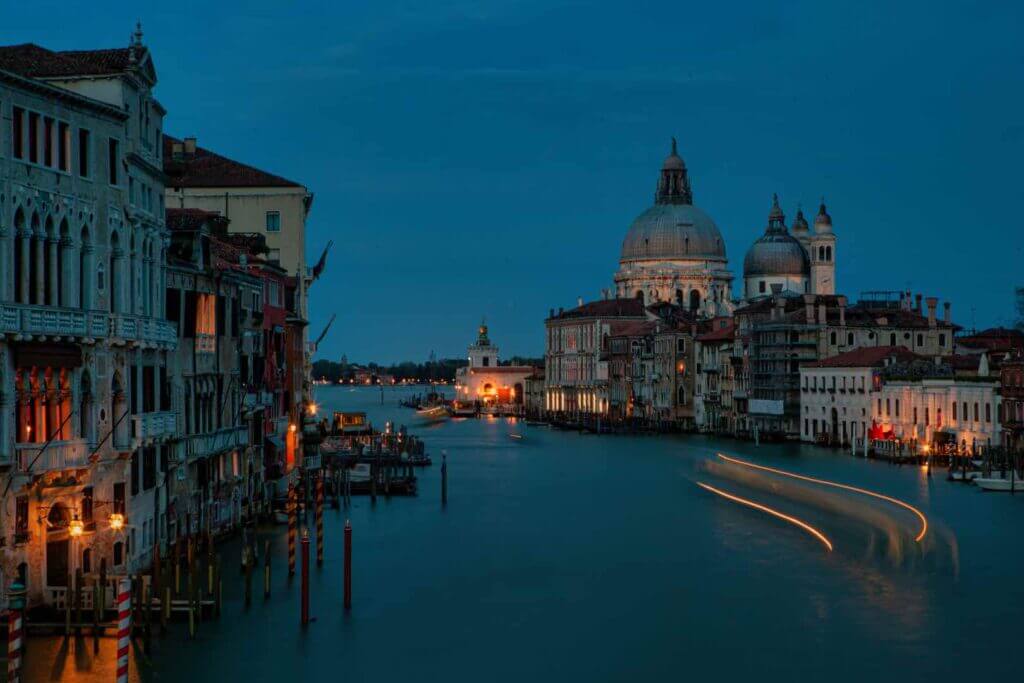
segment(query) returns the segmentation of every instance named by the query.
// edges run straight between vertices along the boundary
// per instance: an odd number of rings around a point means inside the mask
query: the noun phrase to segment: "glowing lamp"
[[[78,538],[77,537],[81,536],[84,530],[84,524],[79,518],[77,513],[76,513],[70,523],[68,529],[70,536]]]
[[[313,402],[310,402],[307,408],[310,415],[314,416],[317,414],[318,408],[317,404]]]
[[[124,515],[120,513],[112,513],[109,518],[110,528],[115,531],[119,531],[123,529],[125,522]]]
[[[289,427],[289,431],[294,432],[298,429],[297,428],[295,424],[291,424]]]

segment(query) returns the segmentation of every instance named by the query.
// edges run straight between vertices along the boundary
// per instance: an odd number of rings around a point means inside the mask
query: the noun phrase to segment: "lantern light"
[[[84,525],[76,512],[69,525],[68,530],[71,537],[80,537],[84,530]]]
[[[119,531],[123,529],[125,521],[123,514],[119,513],[112,513],[109,518],[110,528],[115,531]]]

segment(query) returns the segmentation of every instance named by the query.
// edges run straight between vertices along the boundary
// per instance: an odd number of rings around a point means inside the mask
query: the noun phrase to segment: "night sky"
[[[160,78],[156,95],[169,111],[166,132],[197,137],[200,145],[306,184],[316,195],[306,238],[310,262],[334,239],[327,271],[312,293],[311,332],[316,336],[331,313],[339,314],[319,356],[357,361],[425,360],[430,352],[460,357],[484,314],[504,355],[543,353],[543,319],[552,307],[575,305],[576,297],[595,298],[611,284],[623,236],[633,218],[652,203],[657,173],[674,134],[691,174],[695,202],[713,217],[724,235],[738,293],[744,252],[764,229],[773,191],[778,193],[789,222],[801,202],[810,220],[824,195],[838,236],[838,290],[855,299],[862,289],[910,289],[951,301],[954,321],[971,328],[1013,321],[1013,287],[1022,284],[1024,109],[1024,3],[795,2],[774,8],[763,2],[594,3],[465,1],[296,3],[165,2],[142,10],[138,3],[11,3],[3,8],[2,43],[36,42],[53,50],[125,46],[139,17]]]

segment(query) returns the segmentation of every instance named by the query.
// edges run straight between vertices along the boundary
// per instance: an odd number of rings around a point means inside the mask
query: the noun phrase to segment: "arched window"
[[[13,268],[14,272],[14,281],[15,301],[25,304],[28,300],[28,294],[23,275],[26,271],[27,265],[24,261],[23,241],[29,239],[25,234],[25,217],[20,207],[16,212],[14,217],[15,237],[14,262]]]
[[[91,379],[88,370],[83,370],[80,381],[79,411],[80,433],[81,437],[85,438],[91,442],[91,425],[92,427],[91,412],[92,394]]]
[[[33,214],[31,221],[31,252],[29,270],[31,274],[29,287],[30,295],[30,302],[34,304],[44,304],[43,260],[45,256],[45,244],[42,234],[38,214]]]
[[[120,284],[117,271],[117,264],[118,256],[115,255],[120,249],[118,233],[116,231],[112,233],[110,241],[109,266],[108,265],[110,286],[109,289],[109,309],[111,313],[118,312],[118,303],[117,288]]]
[[[82,557],[81,564],[82,572],[87,574],[91,572],[91,557],[92,553],[90,548],[85,548],[82,552]]]
[[[675,303],[680,306],[683,306],[684,300],[684,295],[682,289],[675,289]]]
[[[635,294],[635,298],[641,301],[645,300],[644,299],[644,294],[642,290],[637,290]]]
[[[56,266],[57,274],[56,281],[57,291],[55,297],[57,305],[64,307],[68,307],[72,304],[69,300],[71,290],[69,284],[65,280],[65,249],[69,248],[70,242],[70,238],[68,222],[65,218],[61,222],[59,230],[59,241],[56,247]]]
[[[43,254],[43,276],[44,302],[49,305],[57,305],[57,263],[58,253],[55,230],[52,217],[47,216],[45,223],[44,238],[42,242]]]
[[[847,345],[851,347],[854,343],[854,334],[850,331],[847,336]]]
[[[689,296],[690,302],[690,310],[695,312],[699,309],[701,301],[701,293],[695,289],[691,291]]]
[[[825,259],[825,251],[823,246],[819,246],[818,255],[819,260],[822,261]]]
[[[826,246],[825,249],[825,260],[829,262],[831,261],[832,257],[832,251],[831,246]]]
[[[837,344],[837,335],[835,331],[834,331],[830,333],[830,344],[834,346],[835,345]]]
[[[890,346],[895,346],[896,344],[896,334],[891,332],[890,337]]]
[[[92,289],[95,284],[92,278],[92,274],[90,266],[91,250],[89,230],[87,226],[83,226],[80,234],[79,257],[79,301],[81,309],[86,310],[90,307],[92,299]]]

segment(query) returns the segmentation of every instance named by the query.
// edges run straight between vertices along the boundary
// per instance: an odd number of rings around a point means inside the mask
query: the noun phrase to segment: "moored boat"
[[[976,485],[980,488],[987,491],[1004,491],[1008,492],[1015,491],[1020,491],[1024,492],[1024,486],[1018,477],[1008,476],[1004,477],[978,477],[973,480]]]
[[[448,419],[450,416],[445,406],[439,404],[419,409],[415,412],[419,419],[430,422],[436,422]]]

